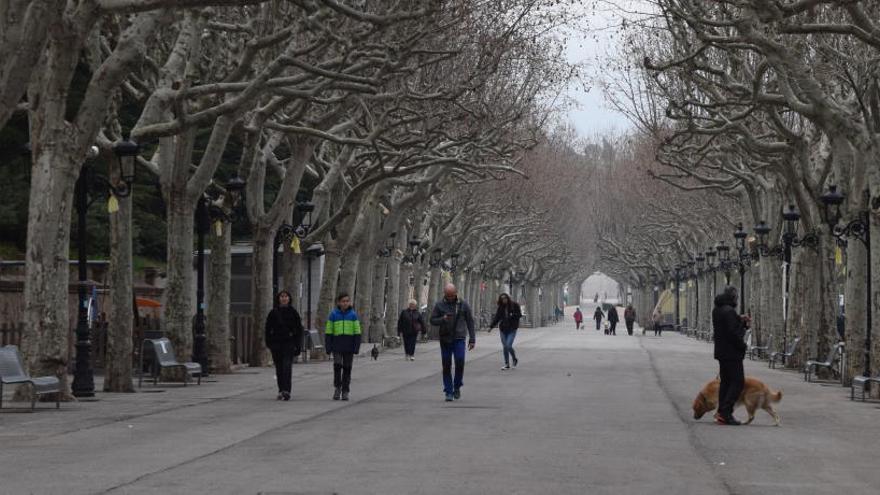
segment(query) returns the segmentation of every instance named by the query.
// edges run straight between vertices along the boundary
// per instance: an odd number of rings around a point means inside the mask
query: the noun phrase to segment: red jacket
[[[583,320],[583,315],[580,310],[577,310],[574,314],[574,320],[577,322],[582,322]]]

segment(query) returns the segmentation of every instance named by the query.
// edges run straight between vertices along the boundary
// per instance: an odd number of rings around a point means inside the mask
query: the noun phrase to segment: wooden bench
[[[28,384],[32,387],[31,404],[31,411],[34,411],[37,398],[40,395],[56,393],[56,409],[60,408],[61,385],[59,379],[53,376],[37,377],[30,377],[25,371],[18,350],[17,346],[8,346],[0,347],[0,408],[2,408],[3,384]]]
[[[158,384],[162,369],[167,368],[183,368],[184,372],[184,387],[188,384],[190,377],[197,376],[199,385],[200,385],[202,374],[202,369],[200,364],[192,362],[187,362],[181,363],[177,361],[174,352],[173,347],[169,339],[165,338],[157,339],[145,339],[142,344],[141,353],[141,357],[142,361],[139,367],[139,376],[138,387],[142,387],[143,375],[143,364],[144,348],[147,344],[151,345],[155,355],[154,364],[151,368],[153,377],[154,385]]]
[[[804,368],[804,380],[811,383],[813,373],[818,371],[821,368],[826,368],[832,371],[833,374],[837,374],[838,378],[842,378],[842,374],[839,369],[835,369],[834,364],[839,356],[841,357],[840,362],[841,364],[843,360],[842,358],[845,348],[845,344],[842,342],[838,342],[830,351],[825,361],[811,360],[807,361]]]
[[[789,349],[782,352],[774,352],[770,354],[769,358],[768,367],[775,368],[776,361],[779,360],[784,368],[786,366],[786,362],[792,357],[793,357],[802,338],[798,337],[793,340],[789,346]]]

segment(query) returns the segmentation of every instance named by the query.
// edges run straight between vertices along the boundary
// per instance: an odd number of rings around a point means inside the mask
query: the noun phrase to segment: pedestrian
[[[353,356],[359,353],[362,335],[360,322],[356,313],[351,304],[351,299],[347,293],[340,293],[336,299],[337,305],[330,313],[325,326],[325,345],[327,352],[332,353],[334,373],[334,390],[333,400],[349,401]]]
[[[746,330],[750,325],[750,319],[745,315],[739,315],[736,310],[738,293],[736,287],[728,286],[715,299],[715,306],[712,314],[714,345],[714,357],[719,363],[719,376],[720,380],[718,406],[714,419],[718,424],[729,425],[738,425],[742,424],[731,414],[744,386],[744,375],[743,362],[747,348],[744,338]]]
[[[634,322],[636,318],[636,314],[634,309],[631,304],[626,307],[624,314],[624,318],[627,331],[629,336],[633,336],[633,330]]]
[[[609,308],[607,318],[608,316],[608,321],[610,325],[609,331],[611,335],[616,335],[616,326],[619,321],[619,316],[615,307],[613,305]]]
[[[596,323],[596,328],[597,332],[600,329],[602,320],[604,318],[604,314],[603,313],[600,306],[597,306],[593,317]]]
[[[469,305],[458,297],[456,287],[452,284],[447,284],[444,289],[444,297],[434,305],[430,320],[431,324],[439,327],[438,335],[440,343],[445,397],[446,402],[460,399],[461,395],[460,390],[463,384],[463,374],[465,362],[465,340],[468,339],[467,349],[472,350],[475,346],[475,334],[473,316]],[[454,380],[452,374],[452,365],[453,357],[455,366]]]
[[[662,316],[660,311],[655,311],[652,316],[652,323],[655,334],[655,336],[662,336]]]
[[[518,366],[518,359],[514,350],[513,345],[522,315],[521,309],[519,304],[511,300],[508,294],[503,293],[498,297],[496,313],[490,325],[489,332],[497,325],[500,331],[500,336],[503,349],[504,366],[502,367],[502,371],[511,369],[510,362],[510,358],[512,358],[513,369]]]
[[[419,335],[423,330],[425,326],[423,317],[418,310],[418,302],[414,299],[408,300],[408,308],[403,310],[399,316],[397,327],[398,335],[402,337],[404,344],[405,355],[407,360],[414,361],[414,355],[416,343]]]
[[[576,324],[576,329],[579,330],[583,321],[583,314],[580,309],[581,308],[577,307],[576,310],[573,315],[574,320]]]
[[[301,354],[304,330],[300,315],[291,304],[292,299],[290,293],[286,291],[280,291],[276,297],[275,306],[267,316],[265,324],[265,342],[271,353],[275,367],[278,390],[277,400],[290,400],[292,391],[292,365],[294,357]]]

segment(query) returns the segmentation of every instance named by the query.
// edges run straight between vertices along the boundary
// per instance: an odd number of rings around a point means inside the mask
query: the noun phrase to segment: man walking
[[[431,324],[439,327],[439,336],[443,373],[443,382],[446,402],[461,399],[460,389],[463,384],[463,373],[465,361],[465,339],[468,339],[467,349],[472,350],[475,346],[475,332],[473,316],[469,305],[458,297],[456,287],[452,284],[447,284],[444,289],[444,298],[435,304],[430,319]],[[453,357],[455,364],[454,381],[451,370]]]
[[[714,334],[714,357],[719,363],[719,374],[720,380],[718,409],[714,418],[718,424],[727,425],[740,425],[741,423],[733,417],[733,409],[744,387],[744,376],[743,361],[747,347],[744,341],[745,331],[749,324],[749,319],[736,313],[738,293],[736,287],[728,286],[715,299],[715,306],[712,315]]]
[[[574,313],[573,317],[576,324],[576,329],[579,330],[583,321],[583,315],[579,307],[578,307]]]
[[[610,327],[609,332],[610,335],[616,335],[616,326],[619,321],[619,316],[615,307],[612,305],[608,312],[607,316]]]
[[[634,309],[631,304],[626,307],[624,314],[624,318],[627,331],[629,336],[633,336],[633,330],[634,322],[636,318],[636,314]]]

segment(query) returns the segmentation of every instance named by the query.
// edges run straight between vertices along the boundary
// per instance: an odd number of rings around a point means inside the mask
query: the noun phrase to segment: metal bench
[[[866,400],[867,388],[870,383],[880,383],[880,375],[874,377],[861,375],[862,376],[857,376],[852,379],[851,390],[851,400],[855,400],[855,394],[856,386],[858,385],[861,391],[861,400],[864,401]]]
[[[200,385],[202,374],[202,368],[199,363],[189,362],[180,363],[176,359],[172,345],[169,339],[165,338],[158,339],[145,339],[142,344],[141,353],[141,364],[139,368],[139,376],[138,387],[142,387],[143,375],[143,365],[144,347],[149,343],[152,347],[155,358],[152,370],[154,385],[157,385],[161,374],[161,370],[165,368],[183,368],[185,372],[184,375],[184,387],[188,384],[190,377],[198,375],[198,384]]]
[[[31,411],[34,411],[37,396],[52,393],[56,393],[56,409],[60,409],[61,384],[59,379],[53,376],[39,377],[31,378],[24,370],[18,350],[17,346],[5,346],[0,348],[0,408],[2,408],[3,384],[30,384],[32,389],[31,402]]]
[[[837,360],[838,356],[841,356],[840,363],[842,364],[843,359],[842,358],[844,351],[846,345],[842,342],[838,342],[829,353],[825,361],[811,360],[807,361],[804,368],[804,380],[811,383],[813,373],[817,371],[821,368],[826,368],[832,371],[833,374],[837,374],[840,379],[842,375],[839,369],[835,369],[834,364]]]
[[[766,344],[762,346],[754,345],[749,345],[747,352],[750,360],[754,360],[756,358],[767,357],[769,351],[772,347],[773,340],[773,336],[772,334],[767,337]]]
[[[776,361],[779,360],[784,368],[786,366],[786,362],[792,357],[793,357],[798,347],[801,338],[797,336],[791,343],[788,350],[783,352],[774,352],[770,354],[768,366],[775,369]]]

